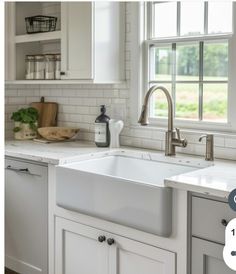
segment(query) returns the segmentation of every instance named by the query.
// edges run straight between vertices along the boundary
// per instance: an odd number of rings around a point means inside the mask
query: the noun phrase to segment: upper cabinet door
[[[62,79],[84,79],[86,80],[93,79],[93,11],[93,3],[89,2],[71,2],[67,3],[62,1],[61,6],[61,28],[62,32],[61,41],[61,63]]]

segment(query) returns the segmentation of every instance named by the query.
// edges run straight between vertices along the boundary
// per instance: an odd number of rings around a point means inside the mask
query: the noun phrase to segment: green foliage
[[[210,44],[205,46],[204,51],[204,75],[207,76],[227,76],[228,74],[228,45],[225,43],[220,43],[216,44]]]
[[[177,74],[180,75],[190,75],[195,76],[199,75],[199,47],[195,45],[190,45],[192,46],[181,46],[177,47],[177,60],[178,58],[177,65]]]
[[[13,129],[13,133],[14,131],[15,133],[20,131],[22,129],[19,127],[14,127]]]
[[[39,114],[37,110],[37,109],[30,107],[28,108],[22,108],[12,114],[11,119],[12,120],[16,122],[20,122],[22,123],[29,124],[30,128],[33,130],[37,130],[36,122],[38,121]],[[16,127],[12,130],[15,132],[16,132],[20,131],[20,127]]]
[[[227,116],[227,100],[221,100],[217,98],[213,98],[209,101],[204,103],[203,108],[204,108],[203,113],[204,118],[207,119],[212,119],[216,120],[221,119],[225,119]],[[189,103],[184,102],[186,103],[176,103],[176,114],[178,118],[187,118],[194,119],[198,113],[198,104],[193,102],[187,102]],[[163,102],[160,102],[156,101],[155,106],[155,116],[164,117],[168,116],[167,115],[167,103]]]
[[[210,76],[223,77],[227,77],[228,73],[228,43],[205,43],[204,46],[203,58],[204,66],[204,76],[206,77]],[[199,45],[195,44],[191,45],[185,45],[185,46],[177,44],[176,55],[177,61],[176,65],[177,75],[186,76],[199,76]],[[173,62],[172,60],[173,56],[173,53],[170,47],[161,47],[155,49],[155,59],[156,61],[155,66],[155,70],[157,75],[171,75]]]

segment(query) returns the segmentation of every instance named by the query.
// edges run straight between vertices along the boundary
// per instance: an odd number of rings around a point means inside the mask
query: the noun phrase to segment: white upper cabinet
[[[35,54],[61,53],[61,80],[56,81],[71,80],[81,82],[110,83],[124,80],[124,51],[125,17],[125,4],[120,2],[9,2],[5,3],[6,25],[6,41],[5,45],[6,51],[6,80],[14,81],[23,80],[30,83],[38,83],[46,80],[25,80],[25,56]],[[26,34],[25,17],[34,16],[39,14],[53,16],[57,17],[57,24],[56,31],[50,32],[31,34]],[[51,82],[56,80],[50,80]]]
[[[62,54],[61,67],[61,79],[93,79],[93,4],[90,2],[77,2],[71,3],[63,2],[61,7],[62,21],[62,29],[61,50]]]

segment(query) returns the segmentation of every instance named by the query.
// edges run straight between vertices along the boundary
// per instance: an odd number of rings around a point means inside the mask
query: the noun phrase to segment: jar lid
[[[54,55],[49,54],[45,54],[45,60],[48,61],[54,61],[55,59]]]
[[[27,60],[34,60],[35,59],[35,55],[26,55],[25,58]]]
[[[44,60],[44,55],[40,54],[36,55],[35,54],[35,59],[38,60]]]
[[[57,54],[54,54],[56,60],[61,60],[61,54],[59,53],[55,53]]]
[[[55,58],[55,55],[53,54],[45,54],[44,56],[46,57],[44,58],[53,59]]]

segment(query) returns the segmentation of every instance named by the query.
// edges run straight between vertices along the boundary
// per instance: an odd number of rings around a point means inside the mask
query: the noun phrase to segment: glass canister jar
[[[40,54],[39,55],[35,55],[35,68],[34,79],[39,79],[37,80],[44,79],[45,79],[45,68],[44,55]]]
[[[61,68],[61,54],[55,54],[55,79],[61,79],[61,74],[60,76]]]
[[[28,80],[33,80],[34,78],[35,62],[35,56],[33,55],[26,55],[25,60],[25,79]]]
[[[55,79],[55,55],[53,54],[46,54],[44,55],[45,57],[45,79],[50,80]]]

